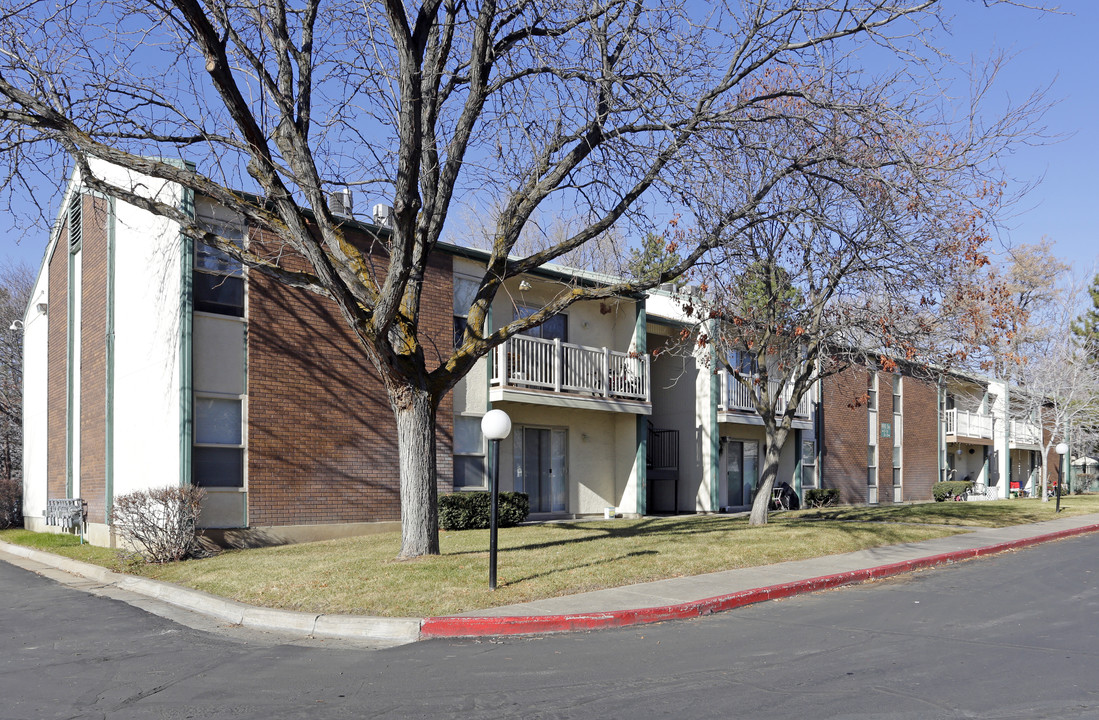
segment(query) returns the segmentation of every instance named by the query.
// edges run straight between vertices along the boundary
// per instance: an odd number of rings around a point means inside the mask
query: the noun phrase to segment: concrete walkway
[[[694,617],[759,602],[846,585],[1029,546],[1086,533],[1099,532],[1099,513],[1004,528],[984,529],[953,536],[772,565],[663,580],[449,616],[422,618],[386,618],[306,613],[255,607],[172,584],[121,574],[56,555],[0,541],[0,559],[23,558],[100,583],[195,611],[230,624],[309,636],[363,640],[392,645],[436,637],[464,637],[588,630]]]

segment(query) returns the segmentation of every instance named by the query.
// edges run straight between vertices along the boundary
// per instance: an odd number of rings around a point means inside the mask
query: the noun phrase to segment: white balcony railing
[[[752,400],[751,390],[725,371],[720,371],[719,376],[720,388],[719,411],[740,411],[755,412],[755,407]],[[795,416],[810,417],[810,397],[808,393],[801,398],[795,412]],[[776,410],[781,413],[785,411],[786,404],[791,395],[790,389],[786,388],[779,400]],[[769,384],[772,392],[776,392],[779,385],[778,381],[770,380]]]
[[[1037,424],[1022,420],[1014,419],[1010,419],[1010,440],[1018,444],[1035,445],[1041,445],[1042,441],[1041,430]]]
[[[994,430],[994,420],[993,416],[967,411],[955,409],[948,409],[945,415],[945,434],[951,436],[986,439],[992,439]]]
[[[609,398],[650,401],[650,368],[647,356],[573,344],[519,335],[510,338],[494,350],[492,385],[499,387],[513,387],[598,396]]]

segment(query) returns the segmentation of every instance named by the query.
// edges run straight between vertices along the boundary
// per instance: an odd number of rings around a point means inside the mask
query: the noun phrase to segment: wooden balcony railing
[[[951,436],[986,439],[992,439],[994,435],[994,420],[993,416],[979,413],[955,409],[946,410],[944,421],[945,425],[945,434]]]
[[[1010,419],[1010,425],[1009,436],[1011,441],[1019,444],[1036,445],[1042,445],[1042,436],[1040,427],[1034,423],[1022,420],[1014,419]]]
[[[726,411],[735,410],[740,411],[755,412],[755,407],[752,400],[751,390],[725,371],[720,371],[719,376],[720,387],[719,404],[719,411]],[[801,399],[795,412],[796,417],[810,417],[811,398],[806,394]],[[778,412],[785,412],[786,405],[791,395],[788,387],[782,394],[777,405]],[[777,392],[780,382],[772,380],[769,384],[772,392]]]
[[[608,398],[650,401],[650,369],[648,356],[574,344],[525,336],[513,336],[495,349],[491,385],[498,387],[512,387],[597,396]]]

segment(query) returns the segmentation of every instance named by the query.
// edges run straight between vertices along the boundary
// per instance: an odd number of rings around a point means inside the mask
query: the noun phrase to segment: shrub
[[[22,508],[22,485],[20,481],[0,478],[0,529],[23,526]]]
[[[839,490],[834,488],[814,488],[805,490],[805,503],[808,508],[821,508],[839,503]]]
[[[149,562],[163,563],[182,560],[191,557],[202,557],[205,553],[196,537],[196,524],[205,490],[194,486],[168,487],[133,492],[116,497],[110,519],[115,530],[126,543],[142,553]]]
[[[972,486],[972,481],[945,481],[936,483],[933,487],[933,496],[936,501],[941,502],[951,498],[959,496],[968,491]]]
[[[489,492],[462,492],[442,495],[439,499],[439,516],[441,528],[447,530],[484,529],[490,525],[491,496]],[[510,527],[523,522],[529,514],[529,499],[526,493],[514,492],[499,492],[498,527]]]

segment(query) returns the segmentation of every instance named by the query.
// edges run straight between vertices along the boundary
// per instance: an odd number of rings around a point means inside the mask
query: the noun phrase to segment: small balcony
[[[944,419],[946,442],[965,442],[973,444],[989,445],[993,444],[995,421],[994,417],[990,415],[974,412],[955,409],[946,410]]]
[[[649,357],[643,355],[525,336],[513,336],[494,350],[492,376],[490,380],[490,399],[494,402],[507,401],[626,412],[646,415],[651,414]]]
[[[1029,446],[1035,449],[1040,449],[1042,444],[1042,434],[1041,429],[1038,424],[1031,422],[1012,418],[1009,422],[1009,439],[1012,447],[1018,447]]]
[[[751,424],[760,424],[753,402],[750,389],[741,384],[730,374],[721,370],[718,375],[719,389],[719,422],[747,422]],[[795,418],[808,422],[811,417],[811,400],[808,393],[801,398],[795,411]],[[778,412],[784,412],[791,395],[788,387],[782,394],[777,405]],[[769,382],[772,392],[777,392],[780,383],[773,380]]]

